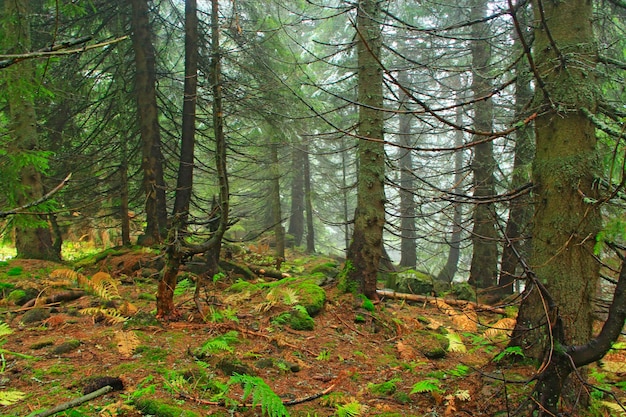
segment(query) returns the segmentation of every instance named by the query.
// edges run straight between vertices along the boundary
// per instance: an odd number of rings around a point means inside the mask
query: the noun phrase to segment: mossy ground
[[[143,275],[141,270],[129,266],[138,256],[154,256],[147,252],[105,257],[89,271],[106,270],[118,279],[121,298],[110,303],[114,309],[130,304],[127,323],[116,323],[78,312],[104,304],[96,295],[87,295],[76,300],[43,306],[51,315],[43,321],[25,324],[21,320],[26,311],[5,295],[0,305],[3,320],[13,329],[2,349],[34,357],[30,359],[4,352],[4,367],[0,375],[0,391],[17,390],[27,393],[24,399],[8,406],[0,406],[1,416],[28,416],[81,396],[85,381],[94,376],[119,377],[124,383],[124,392],[114,391],[58,416],[214,415],[259,416],[262,409],[249,406],[250,398],[243,402],[241,386],[232,386],[226,395],[224,389],[231,377],[219,366],[226,361],[238,364],[240,368],[263,379],[285,402],[325,393],[322,397],[287,407],[291,416],[331,416],[356,407],[363,416],[406,416],[447,415],[453,407],[473,416],[491,416],[524,399],[531,386],[516,383],[504,389],[504,381],[529,379],[536,369],[530,364],[500,366],[491,359],[507,345],[505,334],[484,335],[488,327],[480,325],[472,331],[439,306],[384,299],[371,310],[362,307],[362,300],[352,294],[344,294],[331,285],[321,290],[310,281],[312,266],[325,262],[315,259],[285,264],[293,276],[281,282],[262,277],[246,283],[227,276],[212,283],[205,293],[213,313],[201,315],[197,312],[190,287],[176,294],[175,302],[181,314],[181,321],[164,323],[154,321],[155,300],[145,294],[154,294],[158,278]],[[66,289],[55,286],[49,272],[65,265],[16,260],[0,266],[0,283],[18,288],[34,288],[46,295]],[[313,330],[299,330],[275,323],[275,318],[304,304],[316,305]],[[199,358],[193,355],[205,343],[234,330],[238,342],[214,343],[209,354]],[[135,335],[137,341],[130,354],[122,352],[118,335]],[[449,331],[459,336],[465,350],[450,351],[447,337]],[[502,316],[479,311],[480,324],[496,323]],[[444,350],[444,358],[435,359],[427,357],[431,346]],[[18,266],[22,272],[16,276],[5,273]],[[615,390],[621,399],[624,391]],[[72,347],[58,350],[59,345]]]

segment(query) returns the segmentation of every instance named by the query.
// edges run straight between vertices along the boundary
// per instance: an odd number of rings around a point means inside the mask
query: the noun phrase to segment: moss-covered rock
[[[438,333],[420,330],[416,332],[417,339],[416,341],[417,349],[426,357],[430,359],[440,359],[446,356],[449,345],[449,339]]]
[[[474,288],[467,282],[457,283],[453,284],[451,292],[457,299],[465,300],[470,301],[476,301],[476,293]]]
[[[434,282],[433,277],[426,273],[420,271],[410,270],[394,273],[388,273],[386,281],[386,287],[398,292],[414,294],[431,295],[434,290]]]
[[[24,324],[28,324],[37,323],[42,321],[50,317],[50,313],[47,309],[41,308],[35,308],[27,311],[22,317],[21,322]]]
[[[71,352],[77,349],[81,344],[80,340],[69,340],[59,345],[52,349],[51,353],[54,355],[60,355]]]
[[[326,300],[326,291],[310,279],[305,279],[305,280],[293,282],[288,284],[287,287],[294,289],[299,299],[298,304],[303,306],[311,317],[315,317],[322,309]]]

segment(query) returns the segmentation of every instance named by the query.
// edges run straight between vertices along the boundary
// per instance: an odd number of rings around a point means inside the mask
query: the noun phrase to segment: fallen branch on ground
[[[107,386],[83,396],[70,401],[59,405],[53,408],[42,412],[35,415],[34,417],[47,417],[66,410],[70,409],[103,395],[113,390],[112,386]]]
[[[387,290],[376,290],[379,296],[397,299],[401,299],[410,301],[427,302],[439,300],[451,305],[463,307],[470,305],[477,310],[487,311],[498,314],[506,315],[506,311],[504,309],[465,300],[448,299],[431,296],[403,293]]]

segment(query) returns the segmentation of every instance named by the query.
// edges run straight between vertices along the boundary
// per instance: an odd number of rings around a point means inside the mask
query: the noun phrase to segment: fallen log
[[[492,313],[505,315],[507,314],[504,309],[474,302],[465,300],[450,299],[416,294],[400,293],[389,290],[377,290],[377,294],[382,297],[412,301],[423,302],[429,302],[439,300],[447,304],[455,306],[463,307],[470,305],[476,310],[487,311]]]

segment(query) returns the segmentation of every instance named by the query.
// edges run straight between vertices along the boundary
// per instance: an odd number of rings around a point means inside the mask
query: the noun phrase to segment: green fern
[[[338,405],[336,415],[338,417],[352,417],[361,415],[362,410],[363,406],[358,402],[354,401],[343,405]]]
[[[14,404],[18,402],[24,398],[26,394],[21,391],[14,390],[10,391],[0,391],[0,405],[4,406],[8,406]]]
[[[178,282],[174,291],[174,295],[177,296],[184,294],[186,292],[191,289],[195,286],[193,282],[189,278],[185,278]]]
[[[449,374],[456,377],[463,377],[467,375],[471,369],[467,366],[462,364],[458,364],[455,368],[448,371]]]
[[[510,346],[505,349],[493,358],[493,362],[498,362],[502,360],[503,358],[513,356],[517,356],[521,358],[524,358],[524,354],[522,348],[518,346]]]
[[[225,351],[231,353],[235,350],[231,345],[239,341],[238,332],[233,330],[219,336],[212,338],[207,341],[200,347],[196,353],[197,356],[204,356],[208,354],[213,354]]]
[[[443,392],[440,387],[441,381],[436,379],[429,379],[423,380],[418,382],[414,384],[410,394],[430,392],[441,393]]]
[[[251,396],[253,406],[261,405],[262,416],[267,414],[270,417],[289,417],[288,411],[280,398],[265,382],[262,378],[248,375],[235,373],[229,380],[229,385],[236,384],[241,384],[243,387],[243,400]]]

